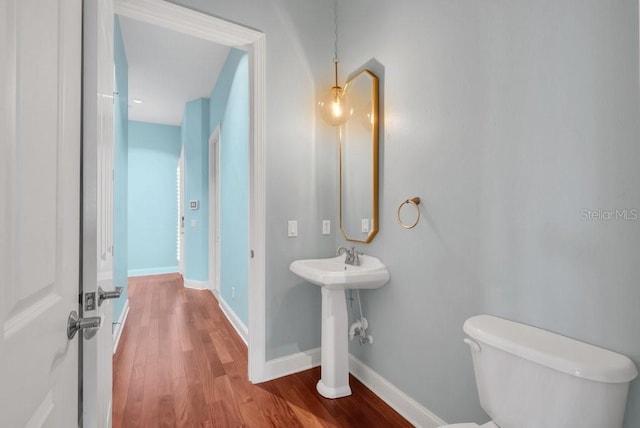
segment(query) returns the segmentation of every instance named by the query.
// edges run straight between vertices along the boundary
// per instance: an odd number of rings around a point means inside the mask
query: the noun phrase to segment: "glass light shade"
[[[338,126],[346,122],[353,114],[353,109],[342,88],[338,86],[331,87],[331,89],[324,93],[318,103],[319,112],[324,121],[333,126]]]

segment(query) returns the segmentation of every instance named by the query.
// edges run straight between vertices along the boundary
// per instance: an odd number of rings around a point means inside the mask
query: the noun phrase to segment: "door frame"
[[[180,157],[178,162],[179,172],[179,176],[176,178],[179,180],[178,193],[179,191],[178,200],[178,236],[177,238],[179,247],[178,256],[178,271],[184,278],[185,268],[185,245],[184,241],[185,233],[185,212],[184,208],[185,200],[185,155],[184,144],[181,148]]]
[[[114,13],[220,44],[245,50],[248,54],[250,95],[250,130],[249,153],[250,168],[249,195],[249,244],[250,252],[247,256],[249,261],[248,314],[249,321],[248,360],[248,378],[254,384],[265,380],[266,351],[265,280],[266,275],[265,262],[265,152],[264,148],[265,132],[265,34],[250,28],[164,1],[154,0],[115,0]]]
[[[209,286],[215,296],[218,297],[220,292],[220,256],[221,252],[220,239],[220,181],[221,177],[220,170],[220,149],[221,140],[220,125],[217,125],[215,129],[211,134],[208,141],[209,151],[209,175],[208,179],[209,191],[209,217],[209,265],[208,277],[209,281]]]

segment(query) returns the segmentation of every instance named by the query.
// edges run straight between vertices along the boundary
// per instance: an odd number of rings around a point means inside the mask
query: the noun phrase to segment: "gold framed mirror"
[[[345,85],[345,93],[349,100],[353,109],[353,116],[340,128],[340,228],[346,240],[354,242],[370,243],[378,232],[379,225],[378,212],[378,178],[379,128],[378,117],[379,113],[378,78],[370,70],[363,70],[351,78]]]

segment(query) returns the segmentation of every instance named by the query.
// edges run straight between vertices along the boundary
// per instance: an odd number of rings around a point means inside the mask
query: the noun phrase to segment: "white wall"
[[[392,281],[381,289],[363,293],[364,307],[375,342],[372,346],[352,345],[350,352],[448,422],[487,420],[477,401],[469,352],[462,342],[462,323],[468,316],[485,312],[535,325],[627,354],[640,366],[640,296],[638,255],[640,248],[640,220],[585,220],[583,210],[640,209],[640,151],[638,65],[638,0],[414,1],[340,0],[342,77],[370,61],[381,79],[384,114],[381,157],[380,232],[372,244],[360,248],[381,258],[390,268]],[[331,83],[333,40],[330,2],[288,0],[320,92]],[[403,199],[421,196],[423,217],[416,230],[405,231],[396,224],[396,208]],[[625,427],[640,427],[640,382],[633,383]]]

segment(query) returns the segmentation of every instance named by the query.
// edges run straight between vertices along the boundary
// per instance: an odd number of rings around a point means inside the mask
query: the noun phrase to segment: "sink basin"
[[[321,286],[322,304],[321,370],[321,377],[316,386],[317,391],[324,397],[333,399],[347,396],[351,394],[349,383],[348,335],[348,319],[345,289],[376,289],[389,282],[390,276],[388,269],[380,260],[374,257],[365,255],[359,256],[360,266],[345,265],[345,254],[334,258],[297,260],[291,263],[289,270],[311,283]]]
[[[314,284],[330,289],[342,290],[347,289],[375,289],[384,285],[388,282],[390,277],[389,272],[384,264],[378,259],[374,257],[366,255],[359,256],[360,262],[359,266],[348,265],[344,262],[345,254],[334,258],[297,260],[291,263],[290,270],[299,276]]]

